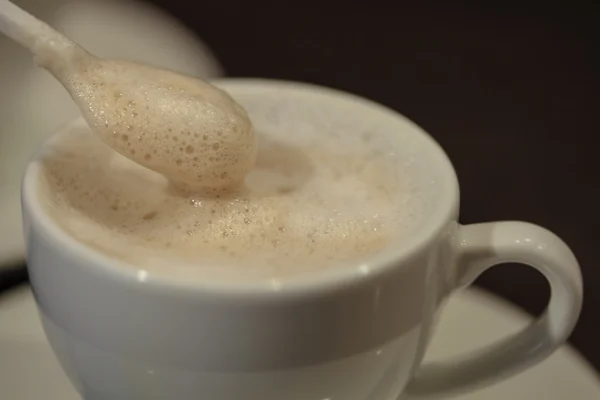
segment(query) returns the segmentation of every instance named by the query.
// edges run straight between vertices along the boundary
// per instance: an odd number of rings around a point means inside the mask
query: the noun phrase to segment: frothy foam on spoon
[[[81,109],[93,132],[112,148],[128,158],[167,177],[174,182],[196,188],[222,189],[234,186],[243,180],[254,164],[256,152],[256,141],[252,124],[245,110],[223,91],[205,82],[168,71],[126,61],[98,60],[69,77],[69,90]]]

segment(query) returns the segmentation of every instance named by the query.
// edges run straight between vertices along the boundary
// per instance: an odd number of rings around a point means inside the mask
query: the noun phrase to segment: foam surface
[[[402,138],[379,127],[363,115],[355,115],[344,108],[328,109],[313,101],[249,95],[236,97],[248,111],[254,123],[259,143],[255,167],[237,190],[210,196],[186,193],[175,189],[163,176],[138,165],[108,148],[80,121],[56,136],[47,144],[42,163],[44,191],[49,211],[67,232],[88,245],[150,273],[166,275],[176,279],[284,278],[349,263],[353,265],[409,235],[422,220],[429,196],[421,190],[413,175],[414,158],[410,146],[403,148]]]
[[[68,88],[91,128],[108,145],[123,155],[144,166],[165,175],[175,182],[198,188],[205,187],[215,189],[232,186],[242,181],[254,163],[256,151],[256,142],[252,125],[244,109],[223,91],[198,79],[128,61],[102,60],[91,57],[82,61],[79,69],[69,77]]]

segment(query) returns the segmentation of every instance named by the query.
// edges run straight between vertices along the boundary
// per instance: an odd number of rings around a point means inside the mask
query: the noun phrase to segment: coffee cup
[[[52,348],[74,386],[85,399],[324,400],[391,400],[404,393],[419,399],[477,388],[508,378],[545,359],[567,340],[577,321],[582,305],[582,280],[576,257],[562,240],[544,228],[524,222],[508,221],[463,225],[458,222],[459,188],[454,169],[443,151],[428,134],[398,113],[365,99],[331,89],[299,83],[252,79],[226,79],[214,82],[243,104],[250,99],[296,99],[307,104],[319,104],[326,117],[329,110],[343,110],[336,118],[352,117],[369,122],[372,129],[396,132],[412,142],[418,170],[422,168],[430,202],[425,218],[402,240],[362,260],[333,268],[313,269],[280,279],[170,279],[167,275],[125,265],[124,261],[84,244],[63,230],[43,205],[40,181],[44,148],[30,162],[23,181],[22,201],[29,273],[42,324]],[[510,337],[469,354],[432,365],[421,362],[446,299],[456,291],[466,287],[491,266],[506,262],[519,262],[537,269],[548,281],[552,292],[546,311],[529,326]]]

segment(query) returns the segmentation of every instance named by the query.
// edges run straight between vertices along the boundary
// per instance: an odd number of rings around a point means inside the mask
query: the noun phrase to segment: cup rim
[[[455,171],[448,157],[439,144],[426,132],[412,121],[396,111],[373,101],[347,92],[323,86],[300,82],[257,78],[221,78],[209,82],[227,91],[257,88],[288,89],[312,92],[317,95],[340,98],[357,102],[366,107],[379,110],[402,122],[420,136],[441,175],[440,196],[446,199],[429,214],[428,225],[419,229],[403,241],[404,245],[374,254],[364,261],[353,266],[343,266],[314,271],[275,282],[271,279],[246,281],[238,280],[217,280],[211,281],[171,279],[163,275],[154,275],[85,245],[67,233],[54,222],[37,198],[40,167],[37,162],[43,153],[44,143],[29,161],[23,177],[21,198],[23,213],[50,245],[60,249],[77,262],[77,268],[89,268],[101,276],[142,289],[171,293],[190,294],[194,293],[245,297],[268,296],[294,296],[343,288],[382,276],[400,264],[406,264],[435,238],[440,236],[458,216],[459,188]],[[65,127],[75,122],[71,120]]]

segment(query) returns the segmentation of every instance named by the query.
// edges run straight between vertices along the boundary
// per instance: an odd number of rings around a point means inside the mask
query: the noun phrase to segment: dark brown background
[[[221,1],[150,0],[182,20],[212,47],[229,75],[277,78],[312,82],[353,92],[388,105],[420,124],[444,147],[457,169],[462,189],[461,222],[466,223],[515,218],[541,224],[559,234],[574,250],[582,266],[586,289],[584,312],[571,342],[600,370],[600,317],[596,305],[600,303],[600,273],[596,246],[600,246],[600,154],[596,145],[600,83],[598,54],[600,44],[593,41],[600,19],[597,9],[572,3],[566,8],[546,6],[541,10],[522,2],[517,7],[505,2],[485,6],[461,5],[446,6],[444,2],[419,2],[419,6],[397,1],[393,7],[381,2],[320,1],[314,5],[302,0],[270,1],[256,0]],[[491,270],[477,283],[512,300],[530,312],[539,314],[547,301],[548,289],[545,281],[529,268],[512,265]],[[0,289],[25,278],[21,271],[0,278]]]

